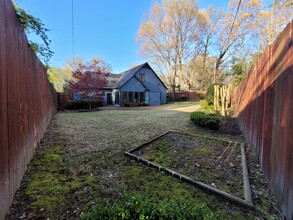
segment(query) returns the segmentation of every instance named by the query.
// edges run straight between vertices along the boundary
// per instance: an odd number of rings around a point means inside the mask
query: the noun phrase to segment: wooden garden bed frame
[[[167,173],[171,175],[194,185],[202,189],[213,193],[224,198],[248,208],[254,208],[251,192],[248,173],[244,143],[241,142],[231,141],[223,139],[209,137],[201,135],[187,133],[179,131],[174,130],[170,130],[140,145],[128,150],[123,153],[132,158],[149,166],[154,167]],[[243,180],[243,185],[244,195],[245,199],[240,198],[228,193],[206,184],[197,180],[195,180],[185,175],[179,173],[161,165],[148,160],[142,157],[135,155],[133,152],[151,143],[160,138],[165,136],[170,133],[174,133],[181,134],[209,139],[213,140],[217,140],[225,142],[233,142],[241,145],[242,166]]]

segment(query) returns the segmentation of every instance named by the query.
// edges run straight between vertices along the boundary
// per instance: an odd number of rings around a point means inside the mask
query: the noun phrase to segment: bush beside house
[[[68,110],[72,110],[89,109],[97,109],[95,108],[103,106],[103,101],[97,100],[76,100],[74,101],[70,101],[65,104],[64,108]]]

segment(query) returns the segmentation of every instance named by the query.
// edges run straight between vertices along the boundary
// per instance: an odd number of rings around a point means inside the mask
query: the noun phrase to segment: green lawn
[[[195,206],[205,204],[205,212],[218,214],[221,218],[234,219],[254,219],[255,217],[276,218],[274,209],[264,181],[255,164],[252,156],[249,156],[250,160],[249,164],[254,172],[252,183],[259,194],[254,197],[257,204],[257,211],[247,210],[218,197],[205,192],[195,187],[135,161],[123,155],[124,151],[140,144],[168,130],[173,129],[194,133],[198,133],[228,139],[232,138],[237,139],[242,137],[233,137],[203,130],[197,130],[190,121],[189,116],[190,112],[199,109],[199,104],[194,102],[183,102],[169,104],[157,107],[147,107],[131,109],[124,108],[119,110],[105,110],[94,112],[79,113],[75,112],[57,113],[54,117],[30,165],[10,212],[10,218],[19,217],[23,215],[33,217],[49,217],[53,219],[68,218],[77,218],[81,212],[86,212],[96,204],[104,206],[105,200],[110,207],[123,202],[127,196],[136,195],[142,196],[160,204],[166,201],[182,200]]]

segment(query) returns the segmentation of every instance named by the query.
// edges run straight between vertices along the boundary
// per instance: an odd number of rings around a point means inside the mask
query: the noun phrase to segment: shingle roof
[[[121,73],[122,76],[121,77],[116,83],[113,87],[114,88],[119,88],[123,85],[134,76],[134,74],[138,71],[146,64],[148,63],[144,63],[144,64],[139,65],[132,68]]]
[[[123,75],[121,77],[116,83],[113,87],[114,88],[120,88],[122,86],[129,80],[134,76],[135,76],[135,73],[141,69],[143,67],[147,65],[151,70],[155,73],[154,71],[147,62],[142,64],[141,64],[119,74]],[[166,89],[167,87],[165,85],[157,75],[155,74],[160,81],[164,86]],[[139,79],[138,81],[146,88],[146,87]]]
[[[121,78],[122,74],[113,74],[111,72],[107,78],[107,86],[105,87],[110,88],[112,88],[117,82],[120,78]]]

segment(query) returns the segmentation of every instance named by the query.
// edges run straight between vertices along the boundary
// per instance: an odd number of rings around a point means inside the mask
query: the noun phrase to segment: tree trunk
[[[229,106],[231,101],[230,100],[230,85],[232,84],[228,84],[227,92],[226,99],[226,108],[225,106],[226,110],[227,110]]]
[[[173,77],[172,88],[172,100],[175,101],[175,76]]]
[[[204,48],[203,63],[202,71],[202,75],[201,80],[202,80],[201,87],[202,92],[203,90],[203,77],[205,76],[206,64],[206,60],[208,52],[209,38],[207,38]]]
[[[215,67],[213,74],[213,83],[216,83],[216,75],[217,69]]]
[[[230,96],[231,98],[230,90],[230,84],[227,86],[223,85],[225,86],[214,85],[214,105],[215,111],[219,111],[222,116],[226,116],[227,112],[228,107],[229,109],[230,103]]]
[[[221,89],[221,104],[222,116],[225,116],[226,108],[225,110],[226,102],[226,86],[222,86]]]
[[[220,87],[218,85],[214,85],[214,107],[215,111],[218,111],[219,107],[218,109],[218,105],[219,101],[218,102],[219,98],[219,91],[218,87]]]

